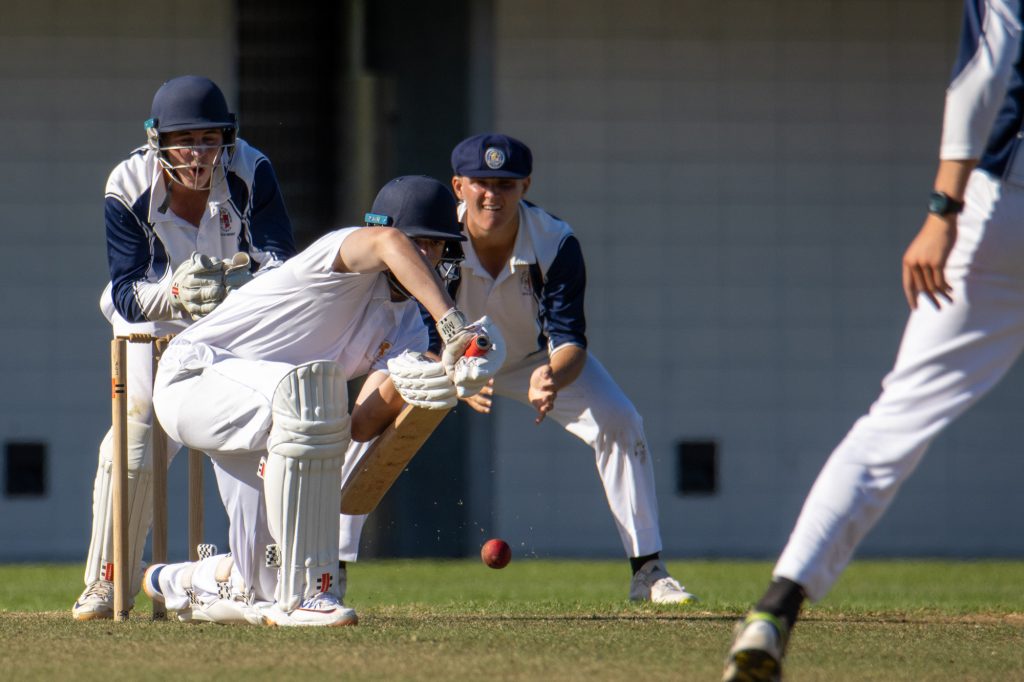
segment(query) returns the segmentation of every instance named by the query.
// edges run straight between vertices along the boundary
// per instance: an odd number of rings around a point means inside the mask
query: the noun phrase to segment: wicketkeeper
[[[166,81],[154,95],[150,120],[145,121],[147,144],[137,149],[111,172],[106,186],[105,215],[110,280],[99,303],[116,336],[144,333],[159,336],[177,333],[218,306],[230,292],[294,254],[292,229],[270,160],[237,136],[238,125],[219,88],[206,77],[185,76]],[[151,355],[147,345],[128,344],[128,508],[130,584],[138,586],[142,575],[141,556],[151,521],[152,459]],[[108,431],[101,444],[93,497],[93,526],[85,573],[85,590],[73,606],[73,617],[78,620],[113,618],[113,519],[111,505],[112,434]],[[173,457],[180,445],[169,443],[168,454]]]

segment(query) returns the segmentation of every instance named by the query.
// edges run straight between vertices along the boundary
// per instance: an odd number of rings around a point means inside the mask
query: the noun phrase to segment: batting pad
[[[129,585],[131,595],[138,591],[142,578],[142,554],[152,518],[152,474],[151,427],[144,423],[129,420],[127,424],[128,470],[127,502],[128,508],[128,556],[131,573]],[[112,434],[109,430],[100,447],[98,468],[94,485],[92,534],[86,563],[85,580],[86,586],[97,580],[113,580],[113,518],[112,485],[113,443]]]
[[[271,534],[279,545],[280,563],[275,599],[282,610],[290,613],[306,598],[321,592],[337,594],[338,549],[341,472],[345,453],[350,440],[350,424],[345,377],[338,363],[320,361],[298,366],[284,377],[277,387],[272,401],[273,423],[268,440],[268,454],[264,477],[268,524]]]

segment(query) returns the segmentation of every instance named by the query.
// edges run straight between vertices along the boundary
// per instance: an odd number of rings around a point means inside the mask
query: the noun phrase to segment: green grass
[[[358,610],[362,623],[356,628],[292,630],[150,622],[148,601],[141,595],[130,623],[74,623],[69,608],[82,587],[80,565],[17,565],[0,567],[0,669],[5,679],[125,679],[132,677],[188,679],[296,679],[311,678],[397,680],[713,680],[718,678],[734,621],[760,594],[769,579],[769,562],[669,561],[671,571],[704,599],[698,606],[672,607],[627,602],[628,566],[624,561],[579,561],[518,560],[502,571],[488,570],[476,561],[369,561],[350,566],[348,603]],[[826,601],[807,608],[794,635],[786,670],[789,680],[983,680],[1024,678],[1024,562],[889,562],[855,562]]]

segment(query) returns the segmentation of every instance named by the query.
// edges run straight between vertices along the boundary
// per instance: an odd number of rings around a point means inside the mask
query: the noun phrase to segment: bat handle
[[[480,357],[485,355],[491,349],[491,341],[487,336],[481,335],[476,335],[473,339],[464,353],[464,357]]]

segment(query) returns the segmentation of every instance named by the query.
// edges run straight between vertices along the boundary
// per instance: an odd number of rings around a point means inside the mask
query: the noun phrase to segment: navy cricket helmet
[[[399,176],[385,184],[377,194],[370,212],[365,214],[365,222],[370,225],[393,226],[409,236],[433,239],[465,241],[457,216],[457,202],[447,186],[433,178],[421,175]]]
[[[445,245],[437,271],[443,282],[449,283],[459,278],[459,265],[465,256],[461,243],[465,240],[457,216],[457,203],[448,186],[430,177],[418,175],[397,177],[385,184],[378,193],[370,212],[365,214],[364,219],[367,225],[392,226],[414,239],[419,238],[444,240]],[[388,275],[393,286],[402,294],[411,297],[389,271]]]
[[[225,98],[219,87],[211,79],[201,76],[187,75],[174,78],[164,83],[154,95],[150,117],[145,123],[148,144],[157,154],[159,162],[172,180],[192,189],[207,190],[224,178],[237,137],[238,124],[234,113],[230,112]],[[221,130],[222,140],[219,145],[167,144],[166,135],[174,132],[210,129]],[[200,183],[198,167],[205,169],[206,180]],[[170,152],[176,152],[177,160],[171,158]],[[211,157],[210,152],[215,149],[217,153]],[[191,172],[193,179],[187,178]]]
[[[225,97],[219,87],[211,79],[201,76],[187,75],[174,78],[164,83],[156,92],[153,99],[150,118],[146,123],[147,130],[152,129],[159,134],[184,130],[208,129],[217,128],[233,134],[237,129],[237,122],[235,114],[229,111]]]

